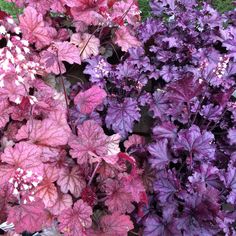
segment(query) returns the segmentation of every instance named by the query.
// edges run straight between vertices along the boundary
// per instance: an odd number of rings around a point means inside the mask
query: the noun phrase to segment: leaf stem
[[[100,164],[100,163],[99,161],[96,165],[94,170],[91,176],[89,181],[88,186],[90,186],[93,179]]]

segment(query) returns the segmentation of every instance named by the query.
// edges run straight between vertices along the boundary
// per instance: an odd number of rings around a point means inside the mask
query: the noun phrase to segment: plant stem
[[[96,165],[94,170],[91,176],[89,181],[88,186],[90,186],[93,179],[100,164],[100,163],[99,161]]]

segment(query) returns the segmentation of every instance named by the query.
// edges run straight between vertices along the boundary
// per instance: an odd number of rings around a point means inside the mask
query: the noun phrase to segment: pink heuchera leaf
[[[40,231],[41,230],[46,219],[46,214],[44,210],[45,206],[41,200],[35,200],[37,201],[29,202],[26,204],[21,204],[10,208],[7,220],[8,223],[13,223],[15,227],[15,231],[18,233],[22,233],[23,231],[27,231],[33,233],[36,231]]]
[[[107,96],[106,91],[97,86],[92,86],[92,87],[84,92],[79,92],[75,98],[74,97],[74,102],[77,106],[79,108],[80,112],[84,114],[88,114],[92,113],[97,106],[101,104],[106,97]]]
[[[28,1],[30,7],[32,7],[39,13],[43,15],[50,9],[50,6],[53,2],[53,0],[32,0]]]
[[[95,162],[101,162],[102,160],[102,159],[107,163],[111,165],[114,165],[118,160],[118,155],[120,152],[119,144],[120,142],[121,137],[119,134],[115,134],[111,136],[109,136],[108,135],[107,140],[105,145],[107,150],[106,152],[107,153],[102,156],[98,156],[94,153],[91,153],[91,156],[95,157],[90,161]]]
[[[134,227],[134,226],[129,216],[125,215],[120,215],[120,214],[116,212],[111,215],[107,215],[102,217],[100,222],[102,230],[101,235],[106,236],[124,236],[128,234],[128,231],[132,230]]]
[[[73,208],[65,209],[67,210],[62,211],[58,218],[59,223],[60,221],[59,228],[63,234],[64,233],[65,236],[87,236],[86,231],[85,233],[86,228],[87,228],[91,227],[92,223],[91,214],[92,216],[92,208],[86,203],[82,201],[84,200],[79,200],[74,204]]]
[[[31,43],[35,43],[37,48],[41,48],[48,45],[52,42],[53,37],[55,37],[57,33],[55,29],[46,25],[43,19],[43,16],[36,11],[33,7],[28,7],[24,9],[24,14],[19,17],[20,25],[24,38],[28,40]]]
[[[1,156],[1,161],[7,163],[7,165],[1,165],[0,168],[0,174],[1,182],[7,181],[14,175],[16,170],[20,168],[24,170],[30,170],[37,173],[37,174],[42,176],[43,172],[43,164],[41,161],[41,154],[42,152],[40,148],[35,145],[28,143],[24,142],[20,142],[13,147],[9,147],[5,148],[4,152]]]
[[[124,189],[124,187],[118,180],[108,179],[107,179],[105,183],[105,191],[107,195],[107,199],[105,200],[105,204],[111,212],[115,212],[124,213],[128,212],[129,213],[133,211],[134,209],[134,207],[132,203],[133,199],[132,195]]]
[[[94,121],[90,120],[88,120],[83,123],[83,124],[78,126],[77,131],[78,137],[76,136],[71,136],[70,140],[69,141],[69,145],[71,148],[70,153],[72,157],[77,159],[78,164],[82,164],[87,162],[90,160],[91,156],[91,152],[96,154],[97,156],[101,156],[106,155],[107,151],[106,143],[107,141],[107,137],[104,133],[103,129]]]
[[[67,129],[56,122],[52,119],[44,119],[43,121],[37,120],[28,121],[26,125],[22,126],[19,130],[16,136],[17,141],[18,140],[28,139],[33,143],[38,145],[45,146],[56,147],[62,145],[66,145],[68,141],[70,134]]]
[[[79,48],[81,56],[81,59],[84,60],[88,58],[92,55],[96,56],[97,54],[98,56],[99,52],[100,40],[93,35],[86,33],[82,34],[76,33],[71,36],[71,43],[75,44]]]
[[[130,136],[129,135],[128,141],[127,139],[124,143],[124,147],[125,145],[126,150],[130,147],[141,144],[145,144],[145,138],[139,135],[134,134]]]
[[[81,175],[81,171],[79,170],[78,166],[74,166],[71,170],[67,169],[61,173],[59,178],[57,181],[57,183],[60,187],[62,192],[64,193],[68,193],[69,190],[73,195],[75,197],[79,197],[83,188],[86,186],[86,182],[85,181]]]
[[[92,24],[95,25],[103,21],[103,17],[102,16],[99,12],[99,9],[102,7],[107,7],[107,0],[99,0],[95,1],[91,0],[64,0],[67,5],[71,7],[71,13],[75,21],[81,21],[87,24],[88,25]]]
[[[51,8],[54,12],[58,12],[62,13],[66,11],[65,7],[64,6],[64,0],[56,0],[58,1],[53,1],[53,4],[52,2]]]
[[[145,190],[144,186],[140,177],[137,173],[129,175],[123,177],[122,180],[124,186],[124,190],[125,190],[132,195],[134,201],[139,202],[140,202],[142,195],[145,191]]]
[[[0,98],[1,100],[8,99],[12,102],[17,103],[15,104],[20,104],[23,97],[26,96],[27,96],[28,86],[27,84],[23,85],[22,84],[16,85],[14,76],[7,76],[5,77],[4,78],[4,86],[2,87],[0,87]]]
[[[127,52],[129,48],[133,47],[137,47],[141,46],[141,42],[134,36],[132,35],[130,31],[127,27],[123,26],[118,29],[115,34],[116,36],[115,43],[119,46],[121,47],[122,51],[123,51]]]
[[[139,8],[137,2],[138,1],[129,0],[125,0],[127,1],[115,1],[115,2],[112,8],[113,9],[111,17],[113,18],[111,19],[118,19],[120,18],[124,20],[122,21],[127,21],[129,24],[134,25],[138,23],[141,20]],[[126,14],[123,13],[126,12]]]
[[[0,128],[4,128],[7,123],[8,123],[9,119],[9,110],[8,112],[9,108],[8,110],[9,106],[9,102],[7,100],[4,100],[0,101]]]
[[[58,173],[56,169],[53,170],[55,171],[51,171],[51,169],[49,169],[48,170],[47,165],[45,165],[44,172],[43,180],[42,181],[37,187],[35,191],[35,196],[36,196],[43,200],[43,202],[47,208],[53,206],[56,202],[58,198],[57,188],[53,182],[55,182],[58,178]]]
[[[107,137],[107,141],[106,145],[107,149],[107,154],[103,156],[102,155],[102,159],[108,163],[109,164],[114,165],[118,160],[118,153],[120,153],[120,149],[119,145],[121,138],[122,137],[118,134],[113,134],[115,135],[109,136]]]
[[[6,183],[6,184],[1,185],[0,190],[0,222],[5,222],[7,218],[8,213],[8,202],[13,202],[17,201],[16,197],[12,194],[12,188],[11,184]]]
[[[66,69],[62,61],[65,61],[71,64],[76,63],[81,65],[81,61],[79,49],[74,45],[70,43],[65,41],[66,42],[56,42],[45,51],[44,50],[41,54],[41,61],[44,65],[47,72],[56,74],[65,73]]]
[[[58,197],[56,203],[50,208],[49,209],[50,212],[55,215],[58,215],[64,210],[71,207],[73,203],[72,198],[72,196],[68,194],[64,194],[59,191],[58,193]]]

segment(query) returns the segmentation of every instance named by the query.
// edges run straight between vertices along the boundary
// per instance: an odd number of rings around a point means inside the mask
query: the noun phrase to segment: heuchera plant
[[[54,235],[77,236],[121,236],[130,235],[159,236],[186,235],[190,236],[235,235],[236,173],[236,106],[235,99],[236,57],[235,48],[236,44],[235,11],[221,15],[209,5],[192,0],[154,0],[150,2],[152,16],[144,22],[140,22],[140,12],[136,1],[88,0],[10,0],[25,9],[16,22],[4,12],[0,12],[0,228],[5,236],[30,234],[46,236]]]

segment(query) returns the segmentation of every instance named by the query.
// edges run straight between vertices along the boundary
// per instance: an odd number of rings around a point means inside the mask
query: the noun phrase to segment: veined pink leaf
[[[134,134],[130,136],[129,135],[128,141],[127,139],[124,143],[124,147],[125,145],[126,150],[130,147],[141,144],[145,144],[145,139],[144,137],[139,135]]]
[[[51,169],[48,169],[46,164],[44,168],[44,173],[42,182],[38,185],[35,191],[35,196],[39,197],[43,202],[47,208],[53,206],[56,202],[58,198],[57,188],[56,187],[54,183],[58,178],[58,174],[59,174],[57,170],[51,171]]]
[[[76,33],[71,36],[71,43],[75,44],[79,48],[81,56],[81,59],[84,60],[88,58],[92,55],[95,56],[99,54],[99,52],[100,40],[93,35],[86,33],[82,34]]]
[[[133,47],[137,47],[141,46],[141,42],[134,36],[130,33],[130,31],[126,26],[122,26],[115,32],[116,38],[115,43],[117,43],[117,45],[121,47],[122,51],[128,51],[129,48]]]
[[[42,152],[40,148],[33,144],[28,143],[24,142],[20,142],[13,147],[9,147],[5,148],[4,152],[1,156],[1,161],[7,163],[7,165],[1,165],[0,168],[1,177],[5,172],[5,175],[6,173],[8,178],[12,176],[18,168],[20,168],[24,170],[30,170],[37,173],[37,174],[42,176],[43,172],[43,164],[41,161],[41,156]],[[4,180],[7,177],[3,177]]]
[[[52,11],[54,12],[58,12],[62,13],[66,11],[65,7],[64,6],[65,2],[64,4],[64,0],[56,0],[58,1],[53,1],[52,5],[51,6]]]
[[[21,30],[25,39],[32,43],[35,43],[37,48],[41,48],[48,45],[52,42],[53,37],[55,37],[57,33],[55,29],[51,27],[47,26],[43,20],[43,16],[36,11],[33,7],[28,7],[24,9],[24,14],[19,17]]]
[[[134,174],[132,175],[128,175],[123,177],[122,180],[124,186],[124,190],[125,190],[132,195],[134,201],[136,202],[140,202],[142,195],[145,191],[145,189],[141,179],[139,175],[138,174]]]
[[[101,156],[106,155],[107,151],[106,142],[107,144],[107,137],[104,133],[103,129],[94,121],[90,120],[88,120],[78,127],[77,131],[78,137],[72,135],[69,141],[69,144],[71,148],[70,153],[72,157],[77,159],[78,164],[82,164],[88,162],[92,156],[91,157],[91,152],[96,154],[97,156]]]
[[[120,214],[116,212],[111,215],[107,215],[102,217],[100,222],[102,230],[102,234],[100,235],[107,236],[124,236],[128,235],[128,231],[132,230],[134,227],[134,226],[129,216],[125,215],[120,215]]]
[[[92,87],[84,92],[79,92],[77,96],[74,98],[74,102],[78,107],[81,113],[85,114],[89,114],[93,112],[96,107],[101,104],[106,97],[107,96],[106,91],[97,86],[92,86]]]
[[[120,143],[121,136],[119,134],[115,134],[111,136],[109,136],[107,137],[107,141],[106,145],[107,149],[107,154],[103,156],[102,157],[103,160],[109,164],[113,165],[117,162],[119,158],[118,157],[118,153],[120,153],[119,143]]]
[[[86,203],[82,201],[84,200],[79,200],[74,204],[73,208],[69,208],[62,211],[58,218],[59,223],[60,221],[59,228],[63,234],[64,233],[65,236],[87,236],[86,231],[85,233],[86,228],[88,228],[92,225],[92,221],[91,217],[92,213],[92,208]]]
[[[9,119],[9,110],[8,112],[9,108],[8,110],[9,106],[9,102],[7,100],[3,99],[4,100],[0,101],[0,128],[4,128],[7,123],[8,123]]]
[[[44,119],[43,121],[37,120],[32,120],[28,121],[26,125],[22,126],[19,130],[16,136],[17,141],[18,140],[27,139],[31,141],[33,143],[42,146],[56,147],[62,145],[66,145],[70,134],[65,126],[61,126],[54,121],[56,120],[51,119],[47,118],[49,119]]]
[[[46,214],[44,210],[45,206],[41,200],[35,200],[37,201],[29,202],[26,204],[21,204],[10,208],[7,220],[8,223],[13,223],[15,227],[15,231],[18,233],[22,233],[23,231],[27,231],[33,233],[36,231],[40,231],[41,230],[46,219]]]
[[[64,210],[71,207],[73,203],[72,198],[73,197],[69,194],[64,194],[59,191],[58,192],[58,197],[56,203],[51,207],[49,209],[50,212],[55,215],[58,215]]]
[[[65,0],[66,4],[71,7],[71,13],[75,21],[81,21],[88,25],[92,24],[95,25],[104,20],[102,15],[99,13],[99,9],[102,7],[107,7],[107,0],[99,0],[95,1],[91,0]]]
[[[0,100],[4,101],[2,100],[8,99],[16,104],[19,104],[25,95],[26,96],[27,96],[27,92],[29,88],[28,84],[22,85],[23,84],[19,84],[18,87],[15,83],[15,77],[11,75],[12,76],[5,76],[4,79],[4,86],[0,88]]]
[[[105,205],[109,207],[107,208],[113,213],[115,212],[124,213],[128,212],[129,213],[133,211],[134,209],[134,207],[132,203],[133,199],[132,195],[123,188],[125,187],[121,184],[120,184],[118,180],[108,179],[107,179],[105,183],[105,190],[107,195],[107,199],[105,201]]]
[[[49,73],[61,74],[65,73],[66,70],[64,65],[61,61],[65,61],[71,64],[76,63],[81,65],[81,61],[79,49],[74,45],[71,43],[64,41],[66,42],[56,42],[45,51],[44,50],[41,54],[41,61],[45,66],[46,71]]]
[[[82,190],[86,185],[85,181],[81,175],[79,168],[76,166],[71,169],[72,170],[67,169],[61,173],[59,178],[57,181],[57,183],[60,187],[62,192],[64,193],[68,193],[69,190],[73,195],[73,196],[78,197],[80,196]]]

